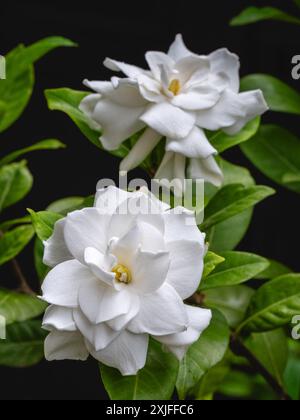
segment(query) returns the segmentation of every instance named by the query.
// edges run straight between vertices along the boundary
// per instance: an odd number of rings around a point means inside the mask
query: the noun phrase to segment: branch
[[[275,392],[279,396],[281,400],[291,401],[292,400],[288,394],[287,394],[283,388],[274,378],[268,371],[255,357],[241,341],[236,336],[232,336],[230,345],[232,352],[238,356],[241,356],[247,359],[258,373],[263,377]]]
[[[14,260],[11,260],[11,265],[19,283],[19,291],[32,296],[35,296],[36,294],[31,288],[25,276],[22,271],[21,267],[16,259],[12,259]],[[4,233],[0,230],[0,238],[3,237]]]

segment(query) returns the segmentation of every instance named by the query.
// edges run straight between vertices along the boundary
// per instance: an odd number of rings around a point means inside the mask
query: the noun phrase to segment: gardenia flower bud
[[[238,56],[231,53],[226,49],[220,49],[207,56],[200,56],[189,51],[183,41],[182,36],[178,35],[167,54],[160,52],[148,52],[145,57],[150,69],[146,70],[111,59],[106,59],[104,65],[112,70],[124,73],[126,78],[113,77],[111,82],[85,81],[85,84],[97,93],[87,96],[82,102],[80,108],[88,117],[92,127],[102,131],[101,142],[104,148],[111,151],[119,148],[122,142],[144,129],[139,140],[121,163],[120,171],[128,171],[141,164],[162,139],[166,137],[166,154],[155,177],[160,180],[165,179],[170,180],[179,179],[183,181],[186,177],[186,170],[188,161],[188,176],[193,179],[203,179],[217,186],[223,183],[223,174],[214,157],[217,153],[216,149],[210,144],[206,136],[205,130],[221,130],[230,135],[237,134],[249,121],[265,112],[268,108],[261,90],[239,93],[240,85],[239,71],[240,65]]]
[[[50,331],[45,343],[46,360],[61,360],[65,359],[86,360],[90,354],[99,361],[118,370],[124,375],[135,375],[146,364],[149,336],[160,342],[181,360],[190,345],[197,341],[211,321],[211,311],[186,305],[184,301],[195,293],[202,277],[205,251],[205,236],[198,230],[193,213],[181,208],[172,209],[155,198],[148,190],[131,193],[112,187],[97,191],[95,206],[71,213],[65,218],[56,223],[53,235],[45,244],[44,263],[52,268],[42,285],[43,299],[50,304],[43,321],[43,327]]]

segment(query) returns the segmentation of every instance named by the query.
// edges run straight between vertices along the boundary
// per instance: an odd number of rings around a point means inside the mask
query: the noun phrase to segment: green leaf
[[[62,89],[45,90],[45,93],[49,109],[52,110],[61,111],[67,114],[77,126],[84,135],[96,146],[102,150],[102,147],[100,142],[101,132],[95,130],[90,127],[90,123],[88,117],[84,113],[80,111],[79,106],[82,100],[89,94],[88,92],[76,91],[69,89],[62,88]],[[123,143],[117,151],[112,152],[113,155],[123,158],[125,156],[129,153],[130,149]]]
[[[35,267],[39,280],[42,282],[45,278],[50,269],[45,265],[43,263],[44,250],[44,246],[42,242],[39,238],[36,238],[34,246],[34,259]]]
[[[266,270],[259,274],[256,278],[260,280],[265,280],[274,279],[281,276],[286,274],[290,274],[292,272],[289,268],[282,264],[278,262],[273,260],[269,260],[270,265]]]
[[[205,257],[204,264],[204,270],[202,278],[202,281],[210,274],[213,272],[218,265],[225,261],[226,260],[222,257],[209,251],[206,255]]]
[[[296,6],[298,6],[300,9],[300,0],[293,0]]]
[[[255,378],[243,372],[237,371],[232,370],[227,376],[219,388],[219,392],[225,396],[231,398],[229,399],[236,398],[249,399],[253,394],[256,386],[255,382]]]
[[[267,20],[273,20],[296,24],[300,24],[300,20],[292,15],[288,14],[281,10],[277,8],[271,7],[264,7],[260,8],[256,7],[249,7],[243,11],[240,15],[231,20],[231,26],[241,26],[251,24],[262,21]]]
[[[217,266],[213,273],[211,274],[201,283],[200,288],[201,291],[220,287],[237,285],[246,282],[251,279],[256,278],[257,275],[265,270],[269,267],[269,262],[264,258],[253,254],[241,252],[228,251],[226,252],[222,252],[220,256],[226,260]]]
[[[14,292],[9,290],[0,289],[0,315],[4,317],[6,321],[6,325],[12,324],[16,322],[21,322],[38,317],[44,312],[47,306],[46,304],[37,298],[23,294]]]
[[[30,213],[32,221],[33,226],[37,235],[41,241],[44,241],[49,239],[52,235],[54,228],[55,223],[62,218],[62,215],[54,213],[47,211],[42,211],[37,213],[30,209],[28,209],[29,214]]]
[[[261,127],[256,136],[249,142],[242,146],[242,151],[253,164],[265,175],[277,183],[293,191],[300,193],[300,140],[295,136],[285,129],[274,125],[266,125]]]
[[[238,134],[231,136],[222,131],[218,131],[218,132],[210,135],[209,140],[213,147],[220,153],[224,152],[228,149],[245,142],[252,138],[257,132],[260,125],[261,118],[258,117],[248,123]]]
[[[247,316],[247,319],[240,325],[239,330],[240,331],[244,329],[248,331],[257,332],[263,332],[277,329],[290,323],[294,316],[300,314],[300,274],[288,274],[271,281],[262,286],[255,294],[252,299]]]
[[[284,331],[281,329],[263,333],[254,333],[245,342],[246,347],[250,350],[253,355],[268,371],[277,381],[279,385],[283,386],[284,382],[284,373],[287,365],[288,357],[288,345],[287,338]]]
[[[286,387],[288,393],[293,400],[298,401],[300,398],[300,362],[299,357],[297,357],[293,356],[289,358],[286,370],[284,375],[285,389]]]
[[[190,348],[186,356],[181,363],[177,380],[177,388],[180,399],[184,399],[192,393],[193,388],[196,386],[207,371],[218,364],[223,358],[228,348],[230,332],[225,319],[221,313],[217,311],[214,311],[212,321],[209,327],[204,332],[198,341],[192,346]]]
[[[207,290],[204,294],[204,302],[206,306],[212,309],[217,309],[223,314],[231,328],[236,328],[244,319],[251,300],[254,294],[254,290],[246,286],[242,285],[227,287],[215,289]]]
[[[247,232],[250,225],[253,213],[253,209],[249,209],[211,228],[208,233],[207,238],[212,251],[217,253],[223,251],[231,250],[235,249],[244,237]],[[256,184],[255,183],[248,169],[232,164],[218,157],[218,162],[224,175],[224,185],[239,183],[242,184],[246,187],[250,187]],[[215,193],[218,191],[215,188]]]
[[[33,182],[33,178],[26,165],[26,162],[23,162],[11,164],[0,168],[0,212],[6,208],[16,203],[24,198],[30,191],[32,187]]]
[[[50,140],[44,140],[26,148],[16,151],[6,156],[0,160],[0,167],[4,165],[6,165],[14,161],[20,157],[28,153],[44,150],[55,150],[60,149],[65,147],[65,145],[58,140],[52,139],[48,139]]]
[[[257,186],[246,188],[242,185],[237,184],[233,184],[224,187],[214,196],[205,209],[205,220],[201,227],[202,230],[206,231],[212,227],[252,207],[256,204],[275,193],[274,189],[264,186]]]
[[[25,217],[17,219],[9,220],[4,222],[0,224],[0,231],[5,232],[18,225],[30,224],[31,223],[31,219],[30,216],[25,216]]]
[[[298,115],[300,114],[300,94],[295,90],[275,77],[265,74],[253,74],[246,77],[242,79],[241,84],[241,90],[244,91],[259,89],[263,91],[266,100],[269,106],[272,111],[295,114]]]
[[[6,79],[0,82],[0,108],[1,112],[0,127],[0,132],[4,131],[20,117],[27,105],[32,93],[34,82],[34,73],[33,64],[50,51],[58,47],[74,46],[73,42],[60,37],[50,37],[42,40],[26,48],[22,45],[17,47],[6,56]]]
[[[7,331],[7,339],[0,341],[0,365],[9,367],[18,368],[30,367],[40,362],[44,357],[44,341],[47,335],[47,332],[42,330],[40,321],[26,321],[28,322],[18,323],[8,326]]]
[[[3,234],[0,238],[0,266],[15,258],[16,256],[20,254],[27,245],[30,242],[34,235],[34,231],[32,226],[21,226]]]
[[[69,198],[60,199],[48,206],[47,211],[54,213],[60,214],[65,217],[68,213],[84,208],[84,207],[86,203],[86,198],[82,197],[67,197]]]
[[[164,352],[160,344],[150,339],[147,362],[145,367],[135,376],[124,377],[116,370],[103,365],[100,366],[102,379],[105,388],[108,393],[111,400],[169,400],[172,396],[175,386],[178,370],[178,362],[172,354]]]
[[[219,388],[228,374],[230,369],[228,364],[222,362],[208,371],[203,377],[200,382],[196,387],[193,393],[195,394],[196,400],[209,400],[213,399],[213,395]]]

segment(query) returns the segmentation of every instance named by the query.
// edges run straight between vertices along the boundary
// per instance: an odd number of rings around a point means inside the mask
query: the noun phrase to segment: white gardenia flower
[[[48,360],[61,360],[65,359],[86,360],[90,354],[99,361],[118,370],[124,375],[134,375],[145,365],[150,335],[182,360],[189,346],[198,340],[201,334],[209,325],[212,311],[186,305],[184,301],[196,292],[203,273],[203,261],[205,253],[205,236],[198,230],[193,213],[181,208],[173,210],[155,198],[148,190],[131,193],[111,187],[97,192],[95,206],[71,213],[65,218],[56,223],[53,235],[45,244],[44,263],[52,268],[42,285],[43,299],[50,304],[43,321],[44,328],[50,331],[45,343],[45,353]]]
[[[167,54],[160,52],[147,52],[146,57],[150,70],[146,70],[107,58],[104,63],[109,69],[124,73],[126,78],[113,77],[110,82],[92,81],[85,81],[86,86],[97,92],[86,97],[82,102],[80,108],[89,118],[92,126],[102,131],[101,143],[106,150],[117,150],[122,142],[141,130],[145,129],[138,142],[121,164],[121,171],[128,171],[139,165],[151,152],[162,138],[166,138],[166,154],[155,178],[160,179],[186,179],[186,164],[188,159],[188,176],[194,179],[203,179],[217,186],[223,183],[223,175],[214,157],[217,153],[208,140],[204,130],[222,130],[231,135],[238,133],[250,120],[266,111],[268,107],[260,90],[239,93],[240,85],[239,71],[240,65],[238,56],[231,53],[226,49],[220,49],[207,56],[200,56],[189,51],[183,41],[182,36],[178,35]]]

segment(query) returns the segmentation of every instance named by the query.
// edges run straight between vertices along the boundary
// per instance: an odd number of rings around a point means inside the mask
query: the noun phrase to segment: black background
[[[251,5],[273,5],[299,15],[300,11],[291,1],[272,1],[222,0],[197,1],[193,0],[109,1],[85,2],[36,0],[2,1],[0,31],[0,54],[4,54],[21,42],[29,44],[47,36],[58,35],[67,37],[79,43],[79,48],[55,50],[36,65],[36,84],[34,94],[27,110],[15,125],[1,136],[0,151],[1,156],[13,150],[46,138],[59,138],[69,147],[63,151],[38,153],[29,157],[30,167],[35,177],[34,189],[24,202],[4,214],[5,218],[24,215],[26,206],[41,211],[50,203],[59,198],[75,195],[86,196],[94,192],[96,182],[103,177],[117,179],[118,173],[118,160],[98,150],[85,139],[65,115],[48,111],[42,91],[47,88],[66,87],[82,89],[81,81],[85,78],[107,80],[112,74],[102,66],[103,59],[107,56],[145,67],[144,56],[145,50],[166,50],[178,32],[182,33],[189,48],[196,52],[205,54],[224,46],[241,56],[242,75],[256,72],[271,73],[299,89],[300,83],[291,79],[291,57],[300,53],[299,28],[285,23],[269,22],[241,28],[229,28],[228,21],[245,7]],[[246,166],[252,170],[257,182],[275,187],[279,194],[259,206],[256,210],[251,229],[239,248],[282,261],[296,271],[300,271],[299,250],[300,203],[299,196],[274,185],[255,170],[237,149],[227,153],[227,157],[234,163]],[[0,368],[0,399],[105,399],[107,395],[102,390],[97,364],[93,361],[86,363],[44,363],[31,369],[19,370]],[[283,124],[300,136],[299,117],[269,113],[264,121]],[[31,251],[27,250],[20,258],[26,275],[31,279],[33,288],[37,286]],[[9,269],[3,269],[0,278],[1,285],[13,285],[15,280]],[[143,176],[142,172],[136,171],[133,175]]]

